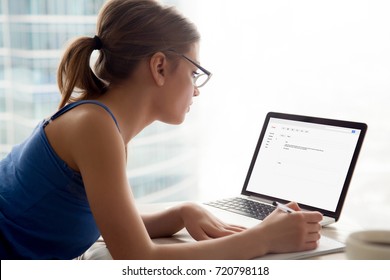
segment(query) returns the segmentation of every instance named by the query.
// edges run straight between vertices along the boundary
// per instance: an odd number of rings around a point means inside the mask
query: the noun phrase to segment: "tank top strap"
[[[53,115],[47,120],[44,122],[43,126],[46,127],[49,123],[57,118],[75,107],[76,107],[83,104],[94,104],[99,106],[106,110],[110,115],[114,121],[120,133],[120,129],[117,121],[114,115],[108,107],[102,103],[98,101],[94,100],[80,100],[82,101],[78,101],[68,104],[62,108]]]

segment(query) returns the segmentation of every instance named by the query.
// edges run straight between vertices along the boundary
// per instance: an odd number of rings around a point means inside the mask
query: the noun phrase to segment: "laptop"
[[[292,201],[296,201],[303,210],[318,211],[322,213],[324,217],[321,223],[324,226],[336,222],[340,216],[358,157],[367,129],[367,125],[363,123],[298,115],[273,112],[269,112],[266,116],[244,183],[240,196],[205,203],[209,209],[218,209],[225,214],[233,213],[253,219],[262,220],[275,209],[274,202],[285,203]]]

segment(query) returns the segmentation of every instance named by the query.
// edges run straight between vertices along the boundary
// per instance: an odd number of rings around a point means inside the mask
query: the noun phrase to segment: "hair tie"
[[[94,49],[96,50],[100,50],[101,49],[103,45],[101,40],[96,34],[93,38],[95,43]]]

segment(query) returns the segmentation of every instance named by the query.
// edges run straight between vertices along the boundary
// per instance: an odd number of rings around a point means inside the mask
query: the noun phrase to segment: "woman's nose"
[[[194,96],[199,96],[200,94],[200,92],[198,88],[196,87],[194,87]]]

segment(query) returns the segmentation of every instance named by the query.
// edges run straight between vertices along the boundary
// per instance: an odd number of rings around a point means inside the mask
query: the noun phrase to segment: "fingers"
[[[226,225],[221,228],[221,233],[225,236],[241,232],[247,229],[244,227],[232,225]]]
[[[226,236],[240,232],[241,232],[247,228],[237,225],[227,224],[215,217],[210,214],[210,217],[212,217],[203,227],[207,235],[213,238],[217,238],[221,237]]]
[[[309,236],[308,241],[315,241],[319,239],[320,237],[320,232],[322,228],[320,224],[319,223],[322,219],[322,214],[318,212],[300,212],[303,218],[303,221],[305,225],[305,231],[308,235]]]
[[[188,207],[183,208],[182,215],[183,222],[185,227],[191,236],[196,240],[204,240],[226,236],[234,234],[245,230],[245,228],[240,226],[233,225],[227,224],[223,222],[206,210],[198,206],[191,205],[187,206]]]
[[[306,222],[311,223],[318,223],[323,220],[323,216],[320,212],[315,211],[311,212],[300,212],[304,214],[304,218]]]
[[[295,202],[290,202],[285,205],[292,209],[296,211],[300,211],[301,209],[297,203]]]
[[[208,219],[196,225],[187,225],[187,230],[194,239],[198,241],[200,240],[204,240],[218,238],[234,234],[240,232],[244,231],[246,228],[239,226],[234,225],[226,224],[216,219],[214,220],[208,220]]]
[[[305,243],[303,247],[303,251],[312,250],[316,249],[318,246],[318,241],[312,241],[314,242],[309,242]]]
[[[288,214],[297,218],[296,222],[302,224],[301,231],[301,242],[298,242],[302,245],[298,246],[303,250],[312,250],[318,247],[319,239],[320,241],[321,236],[320,232],[322,227],[319,223],[322,219],[322,214],[318,212],[304,212],[300,211],[294,213]]]
[[[208,236],[204,231],[200,230],[201,231],[191,232],[191,236],[197,241],[212,239],[212,237]]]
[[[314,222],[316,223],[321,221],[323,217],[323,216],[320,212],[316,211],[311,211],[313,212],[303,212],[301,213],[305,213],[306,221],[309,222]],[[289,202],[289,203],[285,205],[296,211],[297,211],[301,212],[301,208],[299,206],[296,202]]]
[[[307,236],[306,242],[305,244],[306,250],[312,250],[318,247],[319,241],[321,237],[321,235],[319,231],[321,227],[320,226],[316,228],[319,230],[310,232],[309,233]]]
[[[310,233],[317,233],[321,231],[322,227],[319,223],[307,223],[307,232]]]
[[[240,232],[247,229],[246,227],[235,225],[227,224],[225,227],[226,230],[230,230],[234,232]]]
[[[321,226],[318,222],[310,222],[306,224],[306,230],[307,232],[305,240],[304,249],[305,250],[312,250],[318,247],[319,241],[321,237],[321,236],[320,232],[322,227]],[[320,215],[321,217],[322,219],[322,215]]]
[[[319,232],[314,232],[316,233],[309,233],[307,236],[306,243],[315,242],[319,241],[321,237],[321,236]]]
[[[218,238],[230,235],[244,231],[246,228],[239,226],[226,224],[222,223],[221,223],[214,225],[210,225],[210,227],[204,229],[204,230],[209,237],[214,238]]]

